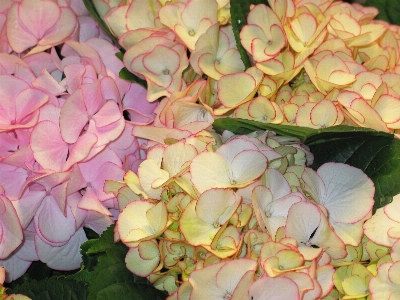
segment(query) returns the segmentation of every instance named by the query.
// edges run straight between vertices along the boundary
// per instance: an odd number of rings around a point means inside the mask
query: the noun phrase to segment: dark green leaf
[[[246,69],[251,67],[250,59],[246,51],[241,44],[240,39],[240,32],[243,27],[247,24],[247,16],[250,10],[250,4],[259,4],[263,3],[267,5],[269,3],[265,0],[231,0],[230,3],[231,22],[236,42],[236,45],[241,57],[241,59]]]
[[[376,7],[379,11],[379,15],[375,18],[378,19],[386,21],[392,24],[395,24],[400,25],[400,2],[397,0],[368,0],[363,4],[366,6],[372,6]]]
[[[104,32],[109,36],[116,45],[118,45],[118,41],[115,37],[111,32],[106,24],[103,20],[99,15],[93,3],[92,4],[92,0],[83,0],[84,5],[91,15],[99,25]]]
[[[222,133],[224,130],[228,130],[236,134],[247,134],[254,131],[259,130],[270,130],[275,132],[280,135],[298,137],[303,141],[307,135],[312,133],[315,130],[303,127],[286,125],[279,125],[263,123],[251,120],[242,119],[236,118],[221,118],[214,120],[213,127],[218,133]]]
[[[145,80],[141,79],[135,75],[130,72],[126,67],[123,67],[119,73],[119,77],[127,81],[131,82],[135,82],[147,89],[147,83]]]
[[[63,276],[53,277],[39,281],[33,280],[26,282],[7,291],[9,294],[14,293],[26,295],[34,300],[86,300],[88,295],[87,291],[87,287],[82,283],[67,278]]]
[[[123,61],[123,57],[124,53],[122,51],[120,52],[115,53],[115,56],[121,60],[122,61]]]
[[[87,252],[91,245],[95,243],[96,243],[97,240],[93,239],[85,242],[81,245],[81,250],[80,252],[82,256],[83,262],[84,265],[86,270],[91,271],[93,271],[94,268],[97,264],[97,259],[98,257],[94,255],[88,255]]]
[[[112,249],[118,246],[114,243],[114,232],[113,230],[115,226],[111,225],[108,229],[103,232],[101,236],[97,239],[93,240],[87,248],[86,250],[86,254],[96,254],[105,252],[109,249]],[[83,244],[84,245],[89,242],[89,241]]]
[[[98,293],[97,300],[107,300],[111,299],[116,300],[124,300],[128,299],[125,295],[129,295],[129,299],[132,299],[138,300],[142,299],[161,300],[165,300],[166,295],[157,290],[150,286],[138,283],[134,284],[118,283],[102,290]]]
[[[87,257],[84,261],[90,261],[89,257],[95,257],[97,262],[90,274],[90,280],[88,300],[113,299],[133,299],[137,300],[158,299],[165,299],[167,295],[156,289],[144,278],[139,277],[130,272],[126,267],[125,258],[128,248],[120,242],[114,243],[114,225],[112,225],[96,240],[90,243],[87,242],[82,245],[82,251]],[[87,274],[81,274],[79,272],[75,275],[82,275],[85,280]]]

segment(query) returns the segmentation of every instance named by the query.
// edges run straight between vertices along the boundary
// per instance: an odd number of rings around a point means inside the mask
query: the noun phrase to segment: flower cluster
[[[122,211],[117,222],[116,239],[121,239],[130,249],[126,258],[127,266],[134,274],[146,277],[158,288],[171,294],[170,299],[263,299],[276,297],[293,299],[386,297],[396,291],[397,275],[395,250],[376,240],[369,232],[371,222],[378,228],[382,220],[366,222],[372,215],[374,188],[372,182],[361,171],[346,165],[331,163],[323,165],[316,172],[305,166],[305,160],[293,165],[295,153],[304,153],[301,147],[283,146],[268,133],[267,139],[241,136],[220,142],[220,138],[207,130],[216,117],[237,117],[270,123],[322,128],[342,124],[367,127],[395,134],[400,127],[400,91],[397,86],[399,65],[398,27],[372,20],[379,12],[374,8],[340,2],[324,1],[268,0],[269,5],[252,5],[245,25],[240,30],[240,45],[247,53],[247,58],[237,49],[229,11],[230,1],[201,0],[173,1],[139,0],[117,3],[95,0],[95,5],[125,52],[123,59],[125,67],[138,78],[147,80],[147,101],[161,100],[154,111],[157,115],[152,126],[136,126],[132,131],[136,137],[150,139],[148,157],[139,167],[137,173],[126,172],[124,182],[108,181],[106,189],[115,193]],[[387,228],[387,237],[394,239],[394,229]]]
[[[268,5],[252,5],[245,24],[232,24],[229,0],[92,0],[100,18],[104,19],[113,37],[107,37],[87,11],[81,0],[4,0],[0,5],[0,268],[0,299],[6,297],[2,284],[20,277],[34,261],[40,260],[53,269],[70,270],[80,268],[79,247],[87,238],[83,228],[88,228],[100,234],[117,219],[115,238],[130,247],[125,261],[127,268],[138,276],[145,277],[157,288],[169,292],[169,299],[390,299],[400,292],[399,197],[372,216],[375,188],[373,182],[359,169],[340,163],[326,163],[316,171],[310,168],[314,155],[295,138],[277,136],[271,131],[238,136],[226,131],[220,136],[210,128],[214,120],[221,117],[236,117],[270,123],[322,128],[342,124],[366,127],[397,134],[400,127],[399,49],[400,32],[397,26],[373,20],[378,12],[375,8],[329,0],[268,0]],[[140,82],[146,82],[147,89],[118,77],[124,67]],[[122,49],[123,61],[115,55]]]
[[[363,226],[365,220],[371,217],[375,189],[371,180],[358,169],[341,163],[327,163],[315,171],[305,165],[312,161],[312,155],[294,140],[283,140],[270,132],[254,134],[250,136],[230,136],[226,131],[221,140],[219,136],[210,136],[208,132],[201,132],[188,138],[169,145],[157,145],[149,149],[147,158],[140,164],[137,175],[129,170],[124,177],[124,182],[107,181],[106,186],[116,194],[122,211],[117,221],[115,236],[129,247],[126,262],[128,269],[139,276],[146,277],[157,287],[171,294],[170,299],[195,299],[217,299],[230,297],[240,299],[268,299],[279,290],[280,298],[284,292],[285,299],[311,299],[322,298],[331,293],[334,283],[334,266],[353,258],[352,249],[362,248]]]
[[[114,54],[119,51],[99,29],[80,0],[61,4],[56,1],[25,0],[15,2],[5,1],[9,5],[2,12],[6,20],[1,24],[2,32],[0,62],[0,264],[8,269],[6,281],[14,280],[23,274],[33,261],[40,260],[53,269],[70,270],[79,268],[81,262],[80,245],[87,240],[83,226],[91,229],[100,234],[113,222],[119,210],[115,197],[103,190],[105,179],[121,180],[126,170],[135,170],[144,156],[140,153],[139,140],[130,134],[135,124],[147,124],[152,122],[154,105],[145,101],[145,88],[118,78],[118,74],[123,64]]]
[[[198,78],[206,78],[207,91],[201,99],[201,106],[214,118],[218,116],[231,116],[278,124],[289,124],[317,128],[322,128],[342,124],[366,127],[388,132],[396,132],[400,127],[400,91],[397,84],[399,78],[399,28],[373,19],[378,13],[376,8],[331,1],[268,0],[269,6],[259,5],[253,6],[240,33],[241,46],[246,50],[252,67],[245,66],[236,45],[229,14],[230,1],[202,0],[174,1],[136,0],[107,8],[103,1],[94,0],[113,33],[118,37],[119,43],[126,51],[123,62],[130,72],[147,81],[147,100],[152,101],[164,96],[168,97],[181,90]],[[168,123],[162,125],[169,127],[173,126]],[[182,101],[181,106],[188,106]]]

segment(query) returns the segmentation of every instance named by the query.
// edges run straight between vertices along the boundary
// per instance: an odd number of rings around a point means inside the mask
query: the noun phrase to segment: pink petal
[[[98,140],[95,146],[96,147],[104,147],[111,142],[118,138],[123,131],[125,126],[125,122],[122,116],[121,114],[119,119],[115,122],[108,125],[106,125],[102,127],[97,127],[94,120],[89,121],[89,126],[87,132],[91,133],[96,135]]]
[[[93,120],[95,121],[96,127],[103,127],[111,124],[115,122],[116,122],[122,118],[122,115],[118,105],[116,101],[108,100],[97,113],[93,116]]]
[[[97,136],[91,133],[87,132],[85,134],[81,135],[78,139],[74,144],[70,146],[68,159],[65,165],[64,166],[63,170],[67,170],[69,169],[75,164],[83,160],[88,157],[89,154],[92,149],[97,142]]]
[[[0,259],[4,259],[8,257],[11,253],[13,251],[21,244],[23,237],[22,229],[16,212],[10,200],[3,196],[0,196],[0,213],[1,217],[0,222],[0,236],[1,240],[0,245]]]
[[[11,124],[15,121],[16,117],[16,111],[17,109],[16,104],[16,100],[19,94],[25,89],[29,89],[29,85],[24,81],[13,76],[9,75],[0,75],[0,99],[1,97],[0,106],[0,124],[2,125],[7,124]]]
[[[19,19],[18,10],[19,4],[15,3],[11,8],[8,13],[7,18],[7,34],[8,40],[11,46],[15,52],[20,53],[31,47],[36,45],[38,41],[37,37],[34,36],[31,32],[27,31],[25,26],[21,23]]]
[[[87,123],[89,119],[88,113],[87,113],[84,100],[83,95],[81,90],[77,90],[70,96],[64,104],[61,110],[60,121],[60,126],[61,134],[63,138],[66,142],[71,144],[76,142],[80,135],[82,130]]]
[[[27,89],[22,91],[15,100],[16,110],[16,122],[23,124],[28,116],[45,104],[49,101],[49,96],[44,92],[38,89]]]
[[[75,14],[70,8],[64,7],[61,10],[61,16],[55,26],[54,26],[48,31],[46,33],[43,38],[39,41],[38,45],[46,46],[44,47],[48,48],[60,44],[68,38],[72,36],[72,35],[76,29],[78,23]]]
[[[85,84],[81,86],[82,94],[85,104],[88,115],[91,116],[98,112],[105,103],[105,100],[102,94],[101,81],[97,80],[92,83]]]
[[[5,164],[0,162],[0,184],[5,191],[5,194],[9,200],[17,200],[24,184],[28,177],[28,173],[26,169],[20,168]]]
[[[69,41],[65,43],[74,50],[81,56],[81,60],[85,61],[89,61],[91,65],[95,68],[97,73],[104,75],[106,75],[105,68],[105,67],[99,55],[96,50],[86,43],[81,43],[74,41]]]
[[[86,191],[78,205],[79,208],[97,212],[102,214],[105,215],[111,216],[112,215],[108,210],[108,209],[103,206],[99,200],[96,194],[91,187],[86,187]]]
[[[18,7],[18,15],[21,21],[25,26],[33,35],[39,39],[43,37],[50,28],[56,24],[59,19],[61,14],[61,10],[59,6],[56,2],[51,1],[35,0],[22,0]]]
[[[50,121],[40,121],[34,128],[31,135],[31,147],[35,158],[38,162],[43,168],[52,170],[57,171],[61,171],[66,161],[67,156],[68,152],[68,146],[61,137],[59,129],[57,125]]]
[[[104,193],[104,185],[106,180],[110,180],[123,181],[123,177],[125,172],[122,168],[120,162],[118,165],[111,162],[105,162],[99,169],[97,175],[92,182],[92,186],[96,191],[97,196],[100,201],[102,201],[113,198],[115,197],[110,193]]]

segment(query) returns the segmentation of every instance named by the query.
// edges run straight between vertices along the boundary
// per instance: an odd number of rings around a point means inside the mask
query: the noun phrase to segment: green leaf
[[[379,13],[376,18],[377,19],[383,20],[388,22],[392,24],[395,24],[400,25],[400,2],[397,0],[368,0],[363,4],[366,6],[372,6],[376,7],[379,11]]]
[[[139,84],[145,88],[147,89],[147,83],[145,80],[141,79],[132,73],[125,67],[121,69],[119,73],[119,77],[125,80],[130,82],[134,82]]]
[[[220,133],[224,130],[228,130],[238,134],[246,134],[256,130],[271,130],[280,135],[297,137],[305,144],[309,146],[314,156],[314,162],[311,167],[315,169],[327,162],[339,162],[349,164],[362,170],[373,180],[376,189],[374,210],[385,205],[391,201],[392,197],[400,193],[400,140],[396,138],[391,134],[370,129],[340,125],[322,129],[314,129],[296,126],[268,124],[250,120],[227,118],[222,118],[214,121],[213,125],[215,130]]]
[[[144,285],[139,283],[135,284],[118,283],[111,286],[102,290],[98,295],[97,300],[107,300],[111,299],[116,300],[124,300],[128,299],[125,295],[129,295],[129,299],[138,299],[164,300],[167,297],[159,291],[148,285]]]
[[[241,59],[246,69],[250,68],[251,66],[250,60],[246,50],[243,47],[240,41],[240,32],[243,27],[247,24],[247,16],[250,10],[250,4],[260,4],[262,3],[268,5],[268,2],[265,0],[231,0],[230,3],[231,22],[236,43],[236,45],[241,57]]]
[[[122,62],[123,60],[124,51],[123,53],[122,51],[120,52],[115,53],[115,56],[121,60]]]
[[[86,300],[88,295],[87,288],[83,283],[77,282],[75,280],[69,279],[64,276],[59,276],[57,277],[53,277],[39,281],[34,280],[28,281],[20,285],[7,290],[9,294],[13,293],[26,295],[34,300]]]
[[[114,229],[115,225],[111,225],[98,239],[90,243],[86,242],[82,245],[82,251],[86,257],[83,261],[90,261],[91,256],[97,259],[97,264],[92,267],[91,275],[90,279],[88,300],[117,299],[133,299],[137,300],[158,299],[165,299],[167,295],[156,289],[148,282],[146,278],[142,278],[135,275],[126,268],[125,259],[128,249],[124,244],[120,242],[114,243]],[[78,272],[77,275],[82,272]]]
[[[387,133],[381,132],[366,128],[339,125],[323,129],[314,129],[306,127],[288,125],[284,125],[264,123],[252,120],[236,118],[221,118],[214,121],[213,126],[216,131],[221,134],[224,130],[228,130],[236,134],[247,134],[257,130],[269,130],[283,136],[291,136],[299,138],[303,143],[310,144],[321,142],[321,138],[340,139],[347,137],[352,137],[362,135],[384,136],[389,137],[393,137],[393,135]]]
[[[99,15],[92,1],[93,0],[83,0],[84,5],[91,15],[99,25],[104,32],[109,36],[116,45],[118,45],[118,41],[114,35],[112,34],[107,25],[104,21]]]

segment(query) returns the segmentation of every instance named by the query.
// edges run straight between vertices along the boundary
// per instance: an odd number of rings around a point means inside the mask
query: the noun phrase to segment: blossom
[[[7,19],[7,32],[8,40],[12,49],[18,53],[30,49],[29,53],[31,54],[43,51],[51,47],[62,43],[71,38],[77,26],[77,22],[75,14],[69,7],[60,7],[56,1],[50,0],[25,0],[18,3],[14,3],[8,12]]]
[[[375,190],[373,182],[364,174],[358,169],[344,164],[334,163],[326,163],[319,168],[316,173],[312,169],[306,168],[302,175],[305,186],[305,190],[312,198],[317,203],[326,211],[331,225],[342,240],[347,244],[355,246],[361,242],[363,221],[371,213],[374,202],[373,198]]]
[[[312,203],[302,201],[292,205],[289,210],[285,230],[287,236],[295,239],[299,244],[298,248],[306,260],[311,260],[322,254],[322,251],[326,251],[334,259],[346,257],[345,245],[335,232],[330,227],[326,216]]]
[[[162,96],[168,96],[175,92],[180,90],[186,86],[182,78],[182,72],[188,65],[188,59],[186,55],[186,49],[183,44],[171,40],[166,37],[150,37],[142,40],[142,41],[128,49],[124,56],[124,63],[131,72],[139,74],[146,79],[148,87],[147,100],[153,101]]]
[[[83,85],[68,98],[62,108],[60,114],[60,129],[63,140],[68,143],[75,143],[80,137],[82,130],[88,125],[86,138],[91,140],[96,139],[95,144],[91,143],[93,148],[92,155],[101,151],[110,142],[116,139],[122,132],[124,128],[124,120],[119,106],[120,96],[114,81],[109,76],[89,84]]]
[[[346,64],[341,58],[337,56],[332,53],[326,53],[326,55],[319,55],[323,57],[316,59],[310,58],[304,63],[304,67],[311,80],[314,84],[323,94],[327,94],[329,92],[334,88],[342,88],[348,86],[356,80],[355,76],[351,73],[349,68]]]
[[[144,28],[161,27],[158,15],[161,6],[158,0],[136,0],[132,1],[128,4],[124,4],[125,1],[120,1],[119,5],[114,1],[106,3],[102,0],[93,1],[100,14],[104,14],[104,18],[113,33],[118,38],[123,36],[124,34],[137,29]]]
[[[392,263],[388,262],[380,265],[377,270],[377,275],[370,280],[369,287],[370,291],[371,299],[387,298],[388,299],[398,297],[399,293],[400,293],[398,276],[400,264],[398,260],[397,262]]]
[[[263,78],[263,73],[255,67],[251,67],[244,72],[239,72],[222,76],[217,83],[218,99],[223,106],[213,111],[217,115],[222,115],[236,107],[249,101],[252,99],[257,91],[258,86],[260,85]]]
[[[126,257],[126,264],[128,269],[133,273],[139,276],[144,277],[150,275],[159,264],[160,260],[160,253],[157,242],[154,240],[145,240],[138,243],[137,247],[132,247],[130,248]]]
[[[190,172],[192,176],[192,181],[197,190],[201,193],[209,188],[242,187],[248,185],[258,178],[265,171],[267,163],[267,159],[257,147],[249,141],[238,138],[230,141],[219,148],[214,152],[205,152],[201,153],[194,158],[190,165]],[[242,167],[246,161],[247,169]]]
[[[254,98],[250,101],[239,106],[235,109],[234,114],[235,117],[247,119],[251,119],[262,122],[276,124],[280,124],[283,120],[283,114],[279,106],[275,102],[269,101],[265,96],[259,96]]]
[[[261,185],[255,187],[252,191],[252,202],[255,215],[262,230],[268,232],[271,236],[275,236],[278,228],[285,225],[288,212],[292,204],[303,201],[301,194],[291,193],[290,187],[285,178],[276,169],[268,169],[265,173],[266,178],[276,178],[277,180],[270,185],[271,190],[265,186]]]
[[[219,80],[222,75],[244,71],[244,66],[240,58],[240,54],[236,48],[232,28],[231,26],[221,27],[217,23],[208,28],[206,32],[200,36],[195,46],[195,50],[190,54],[190,63],[194,70],[199,74],[203,73],[217,80]]]
[[[164,203],[160,202],[156,204],[146,201],[133,201],[125,207],[125,208],[121,213],[117,225],[117,229],[122,241],[129,243],[138,242],[144,240],[149,240],[157,236],[166,229],[168,221],[166,207]]]
[[[384,246],[391,247],[399,237],[398,232],[400,223],[398,204],[400,200],[400,195],[396,195],[393,199],[394,200],[383,208],[379,208],[376,212],[370,219],[365,222],[363,226],[364,230],[364,234],[371,240],[376,243]]]
[[[228,189],[210,189],[201,194],[198,200],[190,202],[186,207],[181,216],[180,223],[180,229],[185,238],[190,244],[195,246],[199,245],[206,246],[210,246],[219,230],[226,228],[226,223],[240,204],[240,198]],[[218,202],[214,200],[218,198]],[[211,206],[212,210],[210,211]]]
[[[159,15],[161,23],[173,30],[186,46],[191,50],[195,50],[195,43],[206,30],[217,22],[217,2],[214,0],[190,0],[186,2],[177,2],[166,5],[160,9]]]
[[[286,44],[286,38],[280,20],[273,10],[265,5],[256,5],[251,10],[247,18],[247,25],[244,26],[240,33],[241,42],[243,46],[252,56],[256,62],[268,60],[278,55],[281,50]]]
[[[0,117],[0,131],[12,130],[20,128],[32,128],[38,121],[39,113],[39,109],[49,101],[49,97],[46,93],[39,89],[31,88],[27,82],[12,75],[0,75],[1,81],[0,92],[4,100],[0,106],[1,110]]]
[[[204,299],[205,296],[208,299],[219,299],[228,297],[235,299],[248,299],[248,288],[252,282],[252,278],[256,269],[257,264],[254,260],[244,259],[240,259],[238,260],[221,262],[213,264],[207,267],[192,273],[189,282],[193,288],[190,295],[191,299]]]

